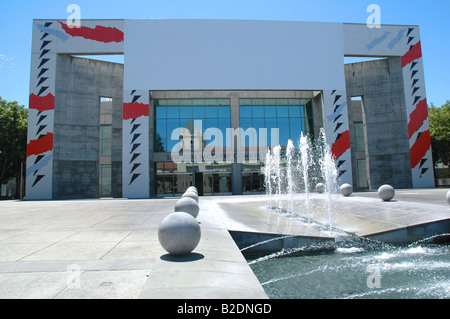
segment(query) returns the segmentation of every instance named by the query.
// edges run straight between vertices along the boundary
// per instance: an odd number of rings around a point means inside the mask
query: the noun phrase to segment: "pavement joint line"
[[[77,262],[83,271],[81,275],[92,279],[95,273],[102,273],[98,283],[110,282],[114,272],[130,271],[141,277],[144,271],[151,277],[138,279],[145,286],[136,286],[132,296],[138,297],[153,274],[161,275],[165,271],[164,267],[158,270],[154,268],[167,262],[160,258],[166,254],[154,237],[157,233],[157,223],[167,214],[173,211],[172,206],[178,198],[160,200],[142,200],[138,201],[116,200],[105,201],[99,200],[76,201],[77,205],[67,205],[68,201],[38,202],[0,202],[0,211],[6,208],[6,214],[0,213],[0,244],[6,247],[16,236],[18,247],[23,244],[33,246],[20,251],[7,251],[0,263],[0,277],[8,280],[26,280],[39,276],[42,286],[36,287],[22,283],[27,289],[20,291],[12,285],[7,289],[0,287],[0,298],[13,292],[20,298],[47,292],[48,298],[67,298],[71,296],[84,296],[70,292],[69,286],[65,285],[59,291],[50,283],[44,282],[46,274],[53,274],[48,278],[56,278],[58,272],[66,272],[68,266]],[[279,222],[274,229],[283,235],[285,219],[266,219],[261,214],[262,222],[254,224],[250,216],[262,208],[259,203],[264,202],[264,196],[245,196],[203,197],[200,204],[204,214],[200,220],[207,231],[209,243],[203,243],[199,252],[204,254],[204,259],[198,261],[197,265],[172,265],[172,269],[178,269],[181,277],[184,268],[187,274],[199,273],[204,269],[207,279],[216,282],[224,281],[225,276],[233,276],[233,271],[225,267],[250,267],[230,234],[231,230],[227,223],[234,221],[231,225],[242,227],[242,232],[247,232],[251,229],[262,227],[258,231],[264,234],[267,226]],[[349,198],[340,198],[337,204],[339,212],[351,222],[364,222],[370,224],[363,236],[383,234],[381,241],[387,237],[398,236],[408,232],[426,231],[425,225],[439,225],[440,229],[450,227],[450,209],[441,194],[442,190],[432,190],[432,196],[420,190],[415,192],[423,195],[403,195],[399,189],[397,199],[391,203],[383,203],[376,197],[376,193],[365,194],[355,193]],[[60,260],[61,256],[65,256],[65,252],[53,252],[25,260],[29,256],[48,248],[80,233],[92,231],[121,231],[125,236],[107,237],[112,246],[103,245],[106,252],[98,250],[102,255],[86,254],[87,259],[71,260]],[[152,252],[142,259],[132,251],[123,257],[120,250],[110,258],[105,257],[121,244],[135,241],[145,243],[145,247],[152,247]],[[173,294],[181,298],[188,296],[200,297],[204,295],[197,286],[189,288],[189,282],[186,288],[172,289],[158,285],[153,293],[169,297]],[[209,298],[216,296],[223,296],[227,289],[222,286],[209,286]],[[216,270],[201,262],[212,261],[212,265],[224,263],[226,275],[214,274]],[[222,255],[231,247],[238,258]],[[86,226],[90,222],[84,222],[83,217],[98,214],[89,220],[97,222]],[[239,296],[244,296],[245,291],[236,286],[231,294],[239,292]],[[46,236],[37,245],[32,241],[34,236]],[[68,236],[54,233],[66,231],[74,233]],[[86,249],[90,249],[89,241],[82,241],[79,245],[86,245]],[[106,289],[101,298],[111,298]],[[133,232],[139,230],[143,230],[132,239]],[[91,207],[88,214],[82,207]],[[237,204],[237,206],[223,206],[222,204]],[[16,260],[11,260],[15,256],[23,256]],[[104,288],[114,288],[115,283]],[[93,296],[87,290],[85,296]],[[129,249],[133,244],[122,248]],[[56,222],[52,222],[52,217],[56,218]],[[54,242],[45,242],[54,238]],[[20,279],[20,274],[27,275]],[[26,257],[20,254],[27,252]],[[227,245],[222,242],[226,238]],[[224,245],[223,249],[216,250]]]

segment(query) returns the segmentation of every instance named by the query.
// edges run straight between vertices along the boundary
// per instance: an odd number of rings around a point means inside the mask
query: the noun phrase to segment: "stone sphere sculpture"
[[[198,204],[193,198],[189,197],[184,197],[177,201],[175,205],[174,211],[177,212],[184,212],[189,214],[195,218],[198,216],[199,212],[199,206]]]
[[[378,197],[384,201],[389,201],[393,199],[395,195],[395,191],[393,187],[390,185],[382,185],[378,190]]]
[[[449,190],[446,195],[446,199],[448,204],[450,205],[450,190]]]
[[[343,196],[347,197],[351,195],[353,193],[353,189],[352,185],[348,184],[343,184],[340,188],[340,192]]]
[[[186,191],[182,196],[182,198],[187,197],[189,197],[193,199],[194,199],[198,204],[199,200],[198,194],[192,191]]]
[[[191,186],[185,191],[191,191],[196,193],[197,195],[198,193],[198,191],[196,187],[192,186]]]
[[[322,193],[324,192],[325,188],[325,184],[321,183],[318,183],[315,188],[316,192],[321,194]]]
[[[158,238],[161,245],[168,253],[177,256],[187,255],[193,251],[197,246],[201,237],[201,231],[197,220],[189,214],[184,212],[175,212],[165,217],[160,224],[158,232]]]

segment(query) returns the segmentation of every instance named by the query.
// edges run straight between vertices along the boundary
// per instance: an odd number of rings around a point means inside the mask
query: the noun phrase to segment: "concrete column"
[[[232,195],[241,195],[243,190],[242,183],[242,164],[234,162],[232,165]],[[240,127],[239,99],[238,94],[234,93],[230,98],[231,122],[231,127],[235,129]],[[237,150],[233,150],[234,154]]]
[[[122,185],[123,189],[123,197],[132,198],[148,198],[150,195],[150,181],[149,170],[150,166],[149,149],[149,91],[143,90],[130,90],[124,89],[123,120],[123,159],[122,163],[123,167]]]

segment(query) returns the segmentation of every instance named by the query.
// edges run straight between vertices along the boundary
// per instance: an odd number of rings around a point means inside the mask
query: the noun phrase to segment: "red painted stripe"
[[[61,25],[64,31],[69,35],[73,37],[81,37],[87,39],[93,40],[106,43],[115,42],[124,42],[124,33],[118,29],[114,27],[106,27],[97,25],[95,28],[91,28],[83,26],[70,28],[68,25],[58,21]]]
[[[420,40],[419,42],[412,47],[406,54],[402,56],[401,61],[402,59],[402,66],[403,68],[410,63],[422,57],[421,44]]]
[[[415,110],[410,114],[410,120],[408,125],[409,137],[410,139],[414,133],[418,130],[423,123],[428,117],[427,101],[426,98],[425,98],[418,103]]]
[[[38,96],[34,94],[31,94],[29,100],[29,108],[31,109],[35,109],[39,111],[53,110],[54,109],[55,101],[55,97],[50,93],[45,96]]]
[[[348,129],[347,131],[343,132],[340,138],[334,143],[333,144],[331,150],[332,154],[336,157],[334,158],[337,159],[349,149],[350,149],[350,134]]]
[[[27,148],[27,157],[31,156],[32,155],[38,155],[48,151],[51,151],[53,148],[53,133],[48,132],[47,134],[40,138],[35,140],[32,140],[28,143]]]
[[[419,138],[410,149],[411,159],[411,167],[414,168],[418,165],[429,149],[430,149],[431,145],[430,131],[428,130],[422,133]]]
[[[131,119],[135,119],[142,116],[149,116],[149,106],[148,104],[138,103],[124,103],[123,106],[123,119],[126,120]]]

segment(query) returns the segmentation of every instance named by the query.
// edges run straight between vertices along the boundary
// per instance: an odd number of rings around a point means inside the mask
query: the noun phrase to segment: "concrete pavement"
[[[202,198],[200,202],[201,211],[198,219],[201,224],[202,238],[195,252],[186,258],[172,258],[160,246],[157,233],[161,220],[172,212],[177,199],[122,200],[118,199],[62,201],[0,201],[0,298],[196,298],[268,298],[219,217],[215,214],[208,198]]]
[[[136,298],[146,281],[152,266],[159,256],[160,247],[157,237],[157,227],[164,214],[171,212],[171,204],[174,200],[81,200],[77,201],[8,201],[0,202],[0,298]]]
[[[305,224],[305,207],[300,200],[294,208],[303,218],[291,218],[265,209],[267,202],[264,196],[218,196],[200,198],[200,213],[197,219],[201,223],[202,237],[200,243],[190,256],[179,258],[170,257],[161,247],[158,240],[158,227],[163,218],[172,212],[177,199],[159,199],[137,200],[113,199],[59,201],[0,201],[0,298],[209,298],[214,299],[221,298],[268,298],[239,249],[258,241],[286,236],[284,240],[274,240],[269,249],[280,249],[333,240],[326,228],[311,227]],[[390,242],[407,242],[440,233],[450,233],[450,208],[445,200],[446,189],[428,190],[398,190],[394,201],[386,203],[378,199],[375,193],[356,193],[347,198],[337,195],[333,201],[333,226],[360,236],[372,237]],[[313,213],[313,219],[326,225],[329,217],[325,208],[323,195],[311,194]]]

